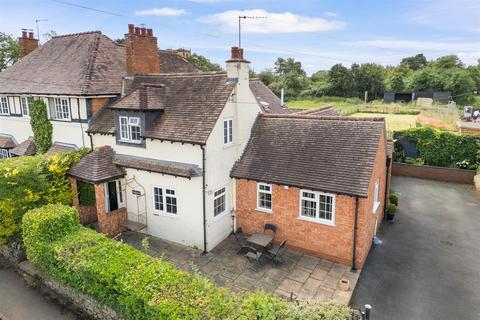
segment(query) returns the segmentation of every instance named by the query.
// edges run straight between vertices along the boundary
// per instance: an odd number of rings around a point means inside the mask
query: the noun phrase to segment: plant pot
[[[350,284],[348,279],[342,278],[339,283],[339,289],[343,291],[348,291],[350,287]]]
[[[395,213],[387,213],[386,216],[386,220],[389,221],[393,222],[395,218]]]

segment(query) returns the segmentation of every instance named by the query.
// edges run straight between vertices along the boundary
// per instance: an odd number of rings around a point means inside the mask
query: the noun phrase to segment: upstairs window
[[[257,209],[264,211],[271,211],[272,209],[272,186],[268,184],[261,183],[257,183]]]
[[[233,142],[233,120],[231,119],[225,119],[223,123],[224,125],[224,144],[229,144]]]
[[[119,119],[119,130],[120,140],[123,141],[137,143],[141,143],[141,127],[140,118],[136,117],[132,117],[121,116]]]
[[[320,192],[316,192],[305,190],[300,190],[300,217],[304,219],[325,224],[332,225],[334,224],[335,210],[335,195]]]
[[[215,217],[220,215],[226,211],[226,188],[224,187],[215,192],[214,195],[214,215]]]
[[[373,212],[374,214],[377,210],[380,204],[379,197],[379,180],[377,179],[375,183],[373,199]]]
[[[70,111],[69,100],[66,98],[55,98],[54,100],[55,104],[54,115],[54,119],[59,120],[70,120]]]
[[[0,97],[0,115],[8,115],[10,114],[9,109],[8,98],[6,97]]]
[[[30,114],[30,109],[33,102],[33,98],[31,97],[22,97],[20,98],[21,106],[22,116],[29,116]]]

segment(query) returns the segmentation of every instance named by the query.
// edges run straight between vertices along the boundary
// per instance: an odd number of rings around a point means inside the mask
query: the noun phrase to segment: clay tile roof
[[[131,168],[153,172],[155,172],[177,176],[190,178],[193,177],[201,176],[202,172],[200,168],[196,165],[192,164],[169,161],[160,160],[140,157],[127,155],[122,155],[116,154],[114,157],[114,164],[123,167]]]
[[[251,79],[249,83],[250,88],[258,102],[262,108],[264,112],[269,113],[290,113],[292,109],[282,108],[280,99],[260,80],[258,79]]]
[[[159,50],[160,66],[160,73],[189,73],[200,72],[200,70],[194,65],[180,56],[175,50]]]
[[[30,137],[12,149],[11,149],[10,153],[17,156],[27,156],[36,154],[36,147],[33,141],[33,137]]]
[[[334,117],[338,117],[342,115],[331,106],[324,106],[322,107],[299,111],[298,114],[308,115],[323,116]]]
[[[15,147],[16,145],[16,144],[12,136],[8,135],[0,135],[0,148],[5,149],[10,149]]]
[[[327,192],[367,197],[368,189],[378,146],[384,133],[385,124],[383,118],[366,118],[322,117],[296,114],[290,115],[282,115],[264,114],[258,117],[252,131],[250,140],[241,158],[234,166],[231,173],[232,177],[293,186]]]
[[[142,75],[135,75],[130,82],[130,92],[145,84],[165,86],[165,104],[164,111],[157,116],[146,130],[144,136],[147,138],[201,144],[205,144],[212,130],[232,92],[234,84],[228,82],[225,72],[207,73],[166,74]],[[111,108],[104,108],[95,119],[88,132],[95,133],[111,134],[115,133],[114,114]]]
[[[78,162],[71,167],[67,173],[68,175],[83,181],[96,184],[125,176],[124,171],[113,164],[114,150],[109,146],[104,146],[96,149],[84,157]]]
[[[162,85],[152,85],[146,84],[140,86],[125,96],[113,103],[110,108],[114,109],[125,110],[163,110],[165,107],[165,87]]]
[[[76,147],[75,145],[68,144],[64,144],[59,142],[55,142],[48,150],[46,153],[49,154],[61,153],[65,153],[73,150],[77,148]]]
[[[392,139],[388,139],[387,142],[386,146],[387,152],[387,156],[392,157],[394,149],[394,143]]]

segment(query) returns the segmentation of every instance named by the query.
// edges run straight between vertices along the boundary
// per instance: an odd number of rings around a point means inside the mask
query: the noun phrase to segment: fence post
[[[367,304],[365,306],[365,318],[366,320],[370,320],[371,310],[372,309],[371,305]]]

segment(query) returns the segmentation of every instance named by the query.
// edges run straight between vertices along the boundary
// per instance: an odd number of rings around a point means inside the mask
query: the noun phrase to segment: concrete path
[[[27,287],[21,278],[11,269],[2,269],[0,266],[0,319],[5,320],[53,320],[76,319],[76,317],[70,313],[63,311],[60,307],[49,302],[41,296],[39,292]]]
[[[451,319],[474,320],[480,319],[480,199],[475,196],[473,186],[431,181],[405,177],[394,177],[391,188],[400,194],[401,199],[397,216],[398,220],[393,224],[383,223],[378,236],[384,241],[382,246],[374,246],[364,267],[352,299],[352,306],[362,306],[367,303],[373,306],[373,319],[403,320],[408,319]]]

